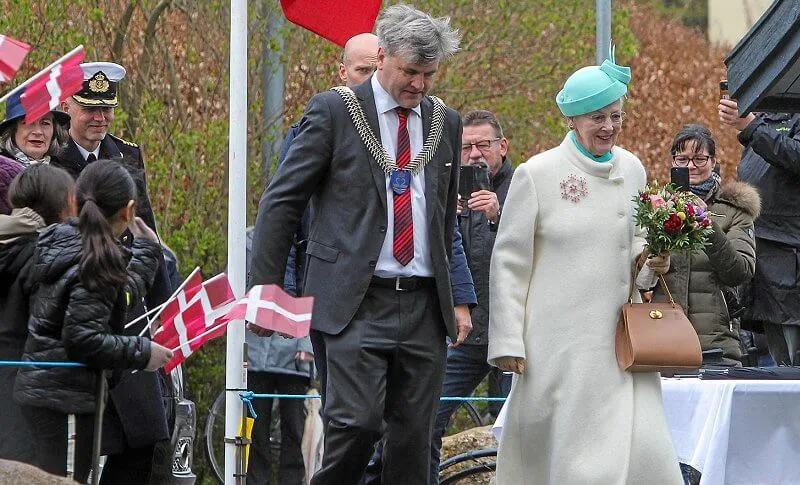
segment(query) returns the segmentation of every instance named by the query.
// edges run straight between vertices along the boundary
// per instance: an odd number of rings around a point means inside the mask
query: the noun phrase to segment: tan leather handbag
[[[675,303],[663,277],[659,275],[659,280],[669,301],[665,303],[633,303],[631,298],[623,305],[616,332],[616,358],[621,369],[633,372],[661,372],[667,374],[693,371],[699,368],[702,362],[702,351],[696,331],[680,306]]]

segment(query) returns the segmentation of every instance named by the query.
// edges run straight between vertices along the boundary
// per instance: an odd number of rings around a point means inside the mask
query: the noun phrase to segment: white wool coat
[[[508,414],[498,451],[497,481],[498,485],[679,485],[683,483],[663,410],[658,373],[630,373],[620,370],[615,360],[615,330],[621,307],[629,296],[632,261],[642,250],[645,241],[635,229],[633,199],[646,183],[645,170],[636,156],[616,146],[611,161],[597,162],[580,153],[568,135],[561,145],[531,158],[517,168],[511,183],[491,260],[490,291],[489,363],[502,356],[525,357],[528,367],[523,375],[516,376],[506,405]]]

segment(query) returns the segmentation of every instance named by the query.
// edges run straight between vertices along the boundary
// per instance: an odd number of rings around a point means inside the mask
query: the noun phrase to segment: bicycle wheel
[[[224,484],[225,442],[225,391],[221,391],[215,400],[209,412],[205,427],[205,447],[206,455],[215,475],[220,482]],[[272,419],[270,423],[270,449],[272,457],[278,457],[280,452],[280,418],[277,409],[278,403],[276,398],[273,403]]]
[[[463,401],[460,406],[462,408],[466,411],[468,415],[475,427],[483,427],[484,423],[483,419],[473,403],[468,401]]]
[[[440,465],[440,485],[445,485],[459,483],[462,479],[469,478],[468,483],[488,483],[496,467],[496,460],[497,450],[494,448],[488,448],[464,453],[450,458],[444,461]],[[486,481],[480,480],[476,482],[475,479],[482,475],[485,475]],[[453,467],[454,471],[447,471]]]
[[[225,391],[221,391],[215,400],[210,410],[206,421],[204,433],[205,439],[205,447],[206,455],[215,475],[220,482],[224,484],[224,478],[223,474],[224,462],[225,410]]]

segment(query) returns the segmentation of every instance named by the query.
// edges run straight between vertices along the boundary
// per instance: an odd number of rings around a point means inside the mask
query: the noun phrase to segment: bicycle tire
[[[481,450],[470,451],[454,456],[441,462],[439,469],[440,473],[448,468],[469,460],[473,460],[477,461],[478,459],[496,457],[497,453],[497,448],[486,448]]]
[[[225,400],[225,391],[221,391],[214,401],[207,417],[204,432],[206,456],[217,479],[224,484],[224,422]],[[219,433],[214,428],[218,425],[217,418],[222,418],[222,436],[215,436]],[[222,449],[222,458],[223,462],[220,464],[218,458],[217,459],[219,450],[215,450],[215,445],[220,446],[221,443]]]
[[[456,483],[462,479],[488,473],[493,473],[496,469],[496,462],[489,463],[483,464],[468,469],[462,470],[440,480],[439,485],[450,485]]]
[[[485,425],[483,419],[472,402],[464,401],[460,403],[460,407],[464,408],[469,416],[475,427],[481,427]]]
[[[221,391],[215,399],[208,414],[204,430],[205,448],[205,453],[213,471],[214,475],[220,483],[224,484],[224,464],[225,408],[226,404],[225,391]],[[270,427],[270,447],[272,456],[279,457],[281,436],[280,433],[280,418],[279,414],[273,412]],[[273,400],[273,405],[277,407],[277,400]]]

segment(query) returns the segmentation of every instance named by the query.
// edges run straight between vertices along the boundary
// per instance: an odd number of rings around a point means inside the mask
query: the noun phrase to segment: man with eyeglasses
[[[764,327],[770,353],[778,365],[800,365],[800,114],[776,113],[748,113],[740,117],[736,100],[721,99],[718,108],[720,121],[739,130],[738,139],[744,149],[738,169],[739,179],[756,187],[761,197],[761,213],[755,224],[756,248],[756,267],[751,289],[752,302],[747,309],[743,320],[748,320]]]

